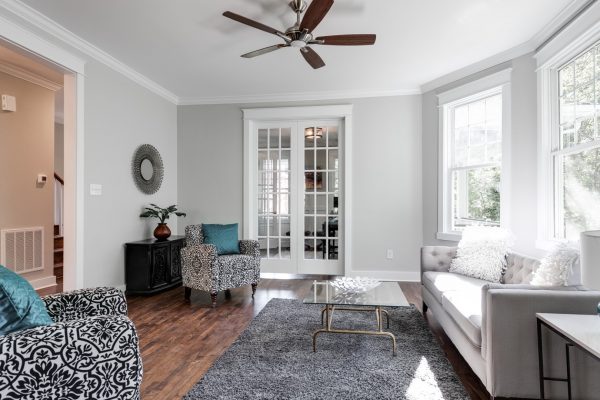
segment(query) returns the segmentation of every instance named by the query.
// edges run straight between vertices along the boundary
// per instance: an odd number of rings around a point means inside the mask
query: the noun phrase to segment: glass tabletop
[[[302,301],[306,304],[354,305],[357,306],[389,306],[393,307],[406,306],[410,306],[400,287],[398,282],[382,282],[376,287],[365,292],[358,293],[354,292],[343,291],[332,286],[330,281],[313,281],[309,295]]]

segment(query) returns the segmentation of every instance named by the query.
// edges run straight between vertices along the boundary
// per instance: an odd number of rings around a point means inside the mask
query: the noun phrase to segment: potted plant
[[[177,206],[173,205],[166,208],[162,208],[154,204],[150,204],[150,207],[145,207],[145,211],[141,214],[140,213],[140,218],[156,218],[160,221],[158,225],[154,231],[154,237],[158,240],[165,240],[171,236],[171,232],[165,221],[169,218],[171,214],[175,214],[178,217],[185,217],[187,213],[179,212],[177,210]]]

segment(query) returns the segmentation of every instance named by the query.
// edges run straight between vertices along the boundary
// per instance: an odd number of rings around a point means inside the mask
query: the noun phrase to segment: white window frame
[[[555,238],[557,215],[557,195],[555,181],[554,157],[559,151],[560,144],[559,109],[559,86],[558,73],[560,69],[570,61],[582,54],[600,40],[600,23],[598,19],[600,15],[600,10],[596,8],[580,17],[577,24],[573,24],[558,37],[539,51],[536,55],[538,66],[537,74],[538,84],[538,203],[537,227],[538,233],[536,243],[536,247],[541,250],[550,250],[558,243],[565,240]]]
[[[449,141],[450,124],[449,111],[459,105],[487,97],[495,93],[502,93],[502,151],[500,195],[501,208],[500,213],[500,225],[508,228],[510,217],[510,175],[511,117],[511,78],[512,68],[507,68],[477,80],[442,93],[438,94],[439,122],[439,160],[438,183],[438,226],[437,239],[449,241],[459,241],[462,236],[462,232],[452,230],[452,217],[451,184],[448,172],[450,167],[451,145]]]

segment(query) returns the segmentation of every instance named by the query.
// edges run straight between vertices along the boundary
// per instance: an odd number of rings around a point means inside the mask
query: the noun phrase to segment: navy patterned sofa
[[[134,324],[127,318],[127,304],[122,292],[113,288],[95,288],[48,296],[43,299],[54,324],[21,331],[0,337],[0,399],[6,400],[29,399],[62,399],[66,400],[85,399],[103,400],[114,399],[124,400],[139,399],[143,369],[140,355],[138,338]]]

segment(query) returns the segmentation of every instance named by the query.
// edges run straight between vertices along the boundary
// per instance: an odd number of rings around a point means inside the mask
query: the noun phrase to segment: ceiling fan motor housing
[[[301,13],[305,11],[307,7],[307,5],[306,1],[302,0],[292,0],[289,4],[293,11],[297,13]]]

